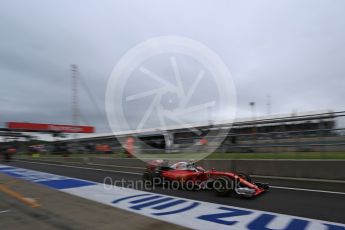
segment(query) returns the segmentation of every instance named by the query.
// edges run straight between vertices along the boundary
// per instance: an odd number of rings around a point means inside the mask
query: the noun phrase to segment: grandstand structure
[[[345,115],[344,111],[337,112],[325,111],[299,114],[259,117],[255,120],[251,119],[238,119],[232,124],[218,124],[197,126],[193,127],[193,131],[190,127],[173,127],[167,130],[144,130],[135,133],[131,132],[125,132],[116,135],[110,134],[98,134],[76,139],[61,140],[56,142],[57,145],[67,145],[74,146],[74,151],[92,151],[92,147],[101,144],[105,144],[110,146],[113,152],[125,151],[125,138],[136,137],[135,148],[137,152],[150,153],[178,152],[185,151],[187,147],[192,147],[187,151],[206,151],[214,145],[217,145],[217,152],[279,152],[302,151],[345,151],[345,137],[344,128],[338,126],[339,120],[343,119]],[[229,129],[231,127],[230,132],[224,133],[219,131]],[[202,143],[206,137],[207,144]],[[195,128],[200,133],[195,133]]]

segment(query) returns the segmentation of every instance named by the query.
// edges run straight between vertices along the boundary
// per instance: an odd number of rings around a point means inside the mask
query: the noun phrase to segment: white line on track
[[[323,179],[305,178],[286,177],[272,176],[255,175],[251,175],[251,177],[258,178],[272,179],[285,180],[305,181],[312,182],[330,183],[336,183],[345,184],[345,181],[341,180],[335,180]]]
[[[272,186],[270,184],[270,188],[281,189],[288,190],[303,191],[312,192],[323,193],[334,194],[345,195],[345,193],[343,192],[330,191],[324,190],[317,190],[311,189],[295,188],[288,187]]]
[[[125,171],[120,171],[103,169],[91,168],[87,167],[73,166],[69,165],[65,165],[50,163],[41,162],[37,162],[21,161],[26,163],[37,164],[50,165],[64,167],[74,168],[90,170],[108,172],[121,173],[125,174],[138,175],[142,175],[142,173],[129,172]],[[341,192],[322,190],[308,189],[300,188],[286,187],[282,187],[278,186],[270,185],[270,188],[286,190],[303,191],[310,192],[325,193],[330,194],[345,195],[345,192]],[[22,160],[18,160],[16,161],[20,161]]]
[[[10,212],[9,208],[8,210],[6,210],[0,211],[0,214]]]
[[[108,166],[110,165],[100,164],[92,163],[88,163],[89,165],[96,166],[110,167],[125,168],[136,169],[145,170],[145,167],[136,167],[132,166],[114,165]]]
[[[111,172],[127,174],[138,175],[142,175],[142,173],[128,172],[124,171],[110,170],[106,169],[102,169],[86,167],[77,166],[67,165],[58,164],[42,162],[33,162],[17,160],[18,161],[24,162],[26,163],[37,164],[50,165],[64,167],[74,168],[90,170],[98,171]]]
[[[285,177],[275,176],[271,176],[259,175],[251,174],[250,176],[254,178],[276,179],[281,180],[285,180],[304,181],[311,182],[330,183],[336,183],[345,184],[345,180],[335,180],[325,179],[307,178]],[[89,163],[88,161],[87,165],[92,166],[96,166],[118,168],[137,169],[141,170],[145,170],[145,167],[130,166],[118,165],[109,165],[105,164]],[[57,161],[47,161],[49,162],[44,161],[43,162],[44,163],[58,163],[64,165],[65,162]],[[71,163],[74,164],[81,165],[85,165],[85,163],[75,162]],[[18,159],[18,161],[31,162],[33,161],[28,160],[24,160]],[[41,160],[37,162],[42,162]]]

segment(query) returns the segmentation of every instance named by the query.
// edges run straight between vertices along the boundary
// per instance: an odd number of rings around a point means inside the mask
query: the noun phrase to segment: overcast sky
[[[98,132],[110,132],[105,112],[105,95],[107,83],[112,70],[121,57],[132,47],[139,43],[156,36],[175,35],[187,37],[201,42],[218,54],[231,71],[237,92],[237,117],[251,117],[249,102],[256,101],[256,115],[277,114],[330,109],[336,111],[344,110],[345,64],[345,1],[341,0],[279,0],[261,1],[175,0],[168,1],[156,0],[90,1],[64,0],[56,1],[34,0],[23,1],[15,0],[0,0],[0,118],[1,126],[7,121],[24,121],[69,124],[72,120],[72,97],[70,65],[77,64],[81,76],[89,87],[99,110],[91,101],[82,84],[80,86],[80,109],[86,124],[96,125]],[[135,118],[136,111],[130,110],[129,114]],[[199,90],[207,92],[207,86]],[[271,105],[269,110],[267,104],[269,100]]]

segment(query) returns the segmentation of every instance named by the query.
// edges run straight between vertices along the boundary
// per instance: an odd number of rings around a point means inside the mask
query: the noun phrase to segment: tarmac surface
[[[309,218],[329,221],[341,223],[345,223],[345,183],[332,183],[309,181],[301,181],[270,179],[259,179],[261,181],[270,183],[273,187],[269,192],[253,199],[243,199],[236,197],[218,197],[211,191],[191,191],[163,189],[158,187],[153,192],[180,197],[209,202],[240,207],[273,212]],[[33,162],[15,161],[7,164],[14,166],[29,169],[82,179],[103,183],[106,177],[119,181],[123,179],[126,181],[140,181],[141,177],[140,173],[130,171],[130,169],[121,169],[123,172],[106,169],[97,169],[86,166],[68,166]],[[144,226],[140,224],[139,229]],[[106,209],[110,209],[110,208],[102,206]],[[151,226],[155,224],[149,224],[147,226]],[[73,200],[78,198],[69,198]],[[158,222],[153,219],[152,222]]]
[[[185,228],[133,213],[98,203],[50,189],[44,186],[21,180],[15,179],[0,173],[0,179],[1,185],[5,185],[9,189],[26,197],[34,198],[40,206],[35,209],[0,191],[0,229],[5,230],[39,229],[50,230],[60,229],[65,230],[105,229],[139,229],[143,230],[162,229],[185,229]]]

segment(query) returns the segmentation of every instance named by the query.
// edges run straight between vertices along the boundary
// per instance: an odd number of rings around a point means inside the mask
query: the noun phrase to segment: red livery
[[[214,169],[210,170],[206,170],[200,166],[196,166],[193,162],[179,162],[169,166],[167,161],[160,160],[156,160],[148,163],[147,167],[143,175],[143,180],[150,183],[163,185],[167,184],[171,187],[180,188],[191,190],[212,189],[218,194],[216,195],[225,196],[234,193],[240,196],[247,197],[254,197],[266,191],[270,188],[267,184],[255,182],[252,182],[250,177],[248,175],[241,173],[227,172],[217,171]]]
[[[27,122],[8,122],[6,126],[10,129],[17,130],[22,130],[30,132],[53,132],[74,133],[93,133],[95,132],[95,128],[91,126],[78,126],[70,125],[50,124],[29,123]]]

